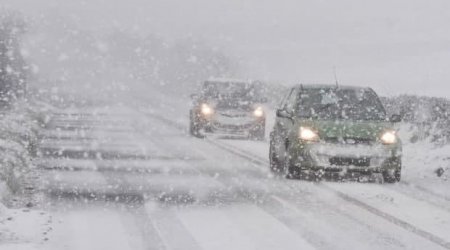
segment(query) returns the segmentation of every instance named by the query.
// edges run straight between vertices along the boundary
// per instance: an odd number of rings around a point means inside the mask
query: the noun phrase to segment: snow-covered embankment
[[[30,241],[45,240],[41,233],[48,229],[45,223],[48,219],[48,216],[40,211],[29,209],[35,205],[36,200],[33,194],[35,189],[33,181],[36,178],[32,161],[32,157],[36,153],[38,141],[38,132],[41,126],[45,121],[46,109],[36,103],[30,104],[20,103],[11,109],[5,110],[0,112],[0,249],[26,249],[30,248],[23,245],[17,245],[18,242],[26,242]]]

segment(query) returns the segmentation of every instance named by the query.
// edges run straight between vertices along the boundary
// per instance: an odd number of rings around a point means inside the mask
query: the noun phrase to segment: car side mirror
[[[397,114],[393,114],[389,119],[390,122],[394,123],[398,123],[402,121],[401,115]]]
[[[293,118],[292,114],[290,114],[287,110],[283,109],[278,109],[276,112],[276,116],[282,118],[294,119]]]

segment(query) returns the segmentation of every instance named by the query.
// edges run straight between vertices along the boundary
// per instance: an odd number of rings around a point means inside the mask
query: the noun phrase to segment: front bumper
[[[265,129],[265,117],[261,117],[257,118],[253,116],[228,117],[219,115],[208,117],[200,117],[199,121],[202,128],[208,133],[228,134],[239,135],[244,135],[246,136]]]
[[[401,168],[401,145],[384,145],[380,144],[368,145],[359,145],[339,144],[319,142],[320,143],[300,143],[291,149],[289,153],[290,157],[290,165],[298,168],[301,170],[309,170],[331,172],[340,172],[345,173],[349,172],[370,173],[381,173],[387,170],[397,169]]]

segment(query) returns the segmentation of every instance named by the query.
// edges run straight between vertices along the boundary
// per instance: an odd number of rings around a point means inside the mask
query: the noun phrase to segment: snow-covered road
[[[41,177],[38,185],[45,197],[41,207],[51,218],[51,230],[46,236],[48,240],[26,246],[32,249],[110,249],[347,249],[450,249],[450,201],[444,197],[434,196],[411,185],[400,184],[394,185],[363,183],[340,183],[324,182],[318,183],[273,177],[268,171],[267,142],[254,142],[213,138],[202,140],[186,135],[183,125],[171,119],[122,107],[102,109],[68,110],[56,113],[44,134],[40,157],[35,160]]]

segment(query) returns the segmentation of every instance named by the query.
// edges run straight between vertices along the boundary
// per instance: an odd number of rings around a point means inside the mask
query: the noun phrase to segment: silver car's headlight
[[[380,138],[383,144],[393,144],[397,143],[398,139],[396,133],[396,131],[387,131],[383,133]]]
[[[317,141],[319,140],[319,136],[317,132],[310,128],[306,127],[300,127],[299,136],[300,139],[306,141]]]
[[[264,111],[262,107],[257,107],[253,112],[253,114],[254,116],[259,118],[264,116]]]

